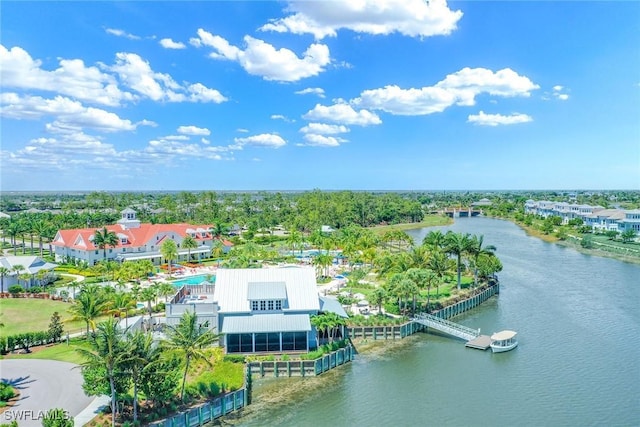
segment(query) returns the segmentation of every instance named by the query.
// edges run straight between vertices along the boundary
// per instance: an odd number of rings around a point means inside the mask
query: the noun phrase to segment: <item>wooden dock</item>
[[[491,341],[490,337],[486,335],[481,335],[476,338],[469,341],[465,344],[465,346],[470,348],[482,350],[486,350],[490,347]]]

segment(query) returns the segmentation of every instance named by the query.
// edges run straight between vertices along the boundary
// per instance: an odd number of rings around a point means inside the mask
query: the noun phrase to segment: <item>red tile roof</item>
[[[107,230],[111,231],[119,235],[126,235],[128,244],[117,243],[116,248],[127,247],[137,247],[144,246],[148,244],[159,244],[163,239],[153,240],[157,236],[169,233],[173,233],[183,238],[187,235],[187,229],[196,230],[199,228],[207,230],[204,238],[198,232],[194,238],[198,242],[210,241],[214,238],[209,231],[210,225],[176,224],[158,224],[142,223],[139,228],[123,228],[120,224],[106,226]],[[58,246],[66,247],[83,250],[97,250],[98,248],[89,238],[95,234],[96,230],[102,230],[104,227],[92,228],[59,230],[52,244]]]

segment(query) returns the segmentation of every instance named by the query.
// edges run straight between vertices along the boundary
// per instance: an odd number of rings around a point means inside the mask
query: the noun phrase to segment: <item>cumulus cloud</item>
[[[518,96],[529,97],[532,91],[540,88],[528,78],[519,74],[508,68],[495,72],[491,70],[482,68],[465,68],[457,72],[449,75],[433,86],[404,89],[394,85],[389,85],[382,88],[367,90],[363,91],[358,98],[352,99],[351,104],[364,107],[373,110],[379,110],[396,115],[425,115],[441,112],[453,105],[470,106],[475,104],[477,96],[483,94],[504,97],[513,97]]]
[[[304,145],[312,146],[327,147],[335,147],[340,146],[342,142],[347,142],[347,140],[339,137],[330,136],[315,134],[305,134],[304,139],[308,142]]]
[[[164,48],[169,49],[173,49],[177,50],[186,48],[186,46],[184,43],[180,42],[173,41],[171,38],[164,38],[159,41],[159,44]]]
[[[105,28],[105,32],[111,35],[113,35],[119,37],[123,37],[132,40],[139,40],[142,38],[140,37],[135,35],[127,32],[121,29],[107,28]]]
[[[565,101],[569,99],[569,95],[566,93],[568,89],[563,86],[559,85],[556,85],[552,87],[553,91],[552,94],[553,98],[563,101]]]
[[[276,134],[268,134],[263,134],[256,135],[240,138],[235,138],[234,140],[240,147],[248,145],[257,146],[267,147],[272,148],[279,148],[287,144],[283,138]]]
[[[198,29],[198,38],[193,38],[189,41],[196,46],[207,46],[214,50],[209,56],[215,59],[227,60],[237,62],[249,74],[259,76],[266,80],[288,82],[292,82],[320,74],[331,61],[328,46],[321,44],[311,44],[300,58],[292,51],[285,48],[277,49],[272,45],[248,35],[244,37],[245,49],[231,45],[228,41],[218,35],[214,35],[202,29]]]
[[[1,93],[0,97],[1,115],[8,118],[19,119],[38,119],[46,116],[54,118],[54,123],[47,126],[62,127],[70,127],[78,129],[87,127],[105,132],[128,131],[135,130],[138,125],[154,126],[154,122],[144,120],[138,123],[133,123],[129,120],[122,119],[114,113],[96,108],[83,106],[80,102],[61,96],[57,96],[52,99],[47,99],[37,96],[22,96],[15,93]]]
[[[185,87],[177,83],[170,75],[152,71],[150,64],[137,54],[120,52],[116,54],[116,63],[108,69],[116,73],[123,83],[141,95],[155,101],[178,102],[208,102],[221,103],[227,100],[218,90],[208,88],[200,83],[191,84]]]
[[[487,114],[481,111],[476,115],[468,115],[468,122],[478,125],[484,126],[488,126],[509,125],[529,122],[534,121],[532,117],[525,114],[515,113],[510,115],[492,114]]]
[[[349,132],[349,128],[343,125],[334,125],[322,123],[310,123],[299,130],[301,132],[307,134],[318,134],[327,135],[345,133]]]
[[[219,91],[207,87],[200,83],[180,85],[169,75],[155,72],[151,69],[149,63],[136,54],[128,53],[117,53],[116,62],[112,67],[101,63],[97,66],[87,66],[81,59],[59,59],[59,67],[53,71],[43,70],[41,61],[35,60],[23,49],[19,47],[8,49],[0,44],[0,75],[3,87],[31,90],[41,90],[72,97],[84,102],[109,106],[117,106],[146,97],[155,101],[176,102],[208,102],[221,103],[228,100]],[[135,93],[121,89],[121,85],[132,89]]]
[[[98,68],[94,66],[86,66],[82,60],[76,59],[60,59],[58,68],[52,71],[43,70],[41,61],[35,60],[23,49],[19,47],[8,49],[0,44],[0,73],[3,88],[14,88],[55,92],[64,95],[71,96],[79,100],[110,106],[117,106],[123,101],[130,101],[134,99],[134,94],[118,89],[118,83],[114,76],[104,73]]]
[[[293,93],[301,95],[310,94],[314,94],[321,98],[325,98],[325,94],[324,89],[320,88],[308,88],[301,90],[300,90]]]
[[[381,119],[374,113],[364,109],[357,111],[350,105],[343,103],[339,103],[330,106],[326,106],[318,104],[303,116],[306,120],[313,121],[339,123],[349,125],[357,125],[361,126],[376,125],[382,123]]]
[[[447,5],[446,0],[361,0],[357,1],[324,2],[304,1],[291,1],[286,10],[292,14],[282,19],[276,19],[259,28],[263,31],[290,32],[296,34],[312,34],[317,40],[329,36],[336,36],[338,30],[347,29],[359,33],[382,35],[397,33],[412,37],[426,37],[438,35],[448,35],[457,28],[457,23],[463,15],[461,11],[452,11]]]
[[[191,125],[187,126],[180,126],[177,130],[178,133],[186,135],[203,136],[207,136],[211,134],[210,130],[206,128],[201,128]]]

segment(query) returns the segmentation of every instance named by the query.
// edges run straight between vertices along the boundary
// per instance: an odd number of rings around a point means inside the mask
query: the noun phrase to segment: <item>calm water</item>
[[[317,378],[257,381],[253,403],[235,424],[250,426],[401,426],[426,425],[449,426],[639,426],[640,419],[640,266],[603,258],[592,257],[527,236],[519,228],[508,222],[483,218],[459,219],[453,226],[444,229],[485,235],[485,244],[495,244],[504,266],[501,278],[501,295],[453,320],[487,333],[509,328],[518,331],[520,346],[512,352],[495,354],[465,348],[462,341],[428,334],[417,334],[394,345],[385,353],[360,355],[353,363]],[[283,390],[297,390],[294,400],[278,397]],[[419,243],[430,229],[412,231],[412,235]]]

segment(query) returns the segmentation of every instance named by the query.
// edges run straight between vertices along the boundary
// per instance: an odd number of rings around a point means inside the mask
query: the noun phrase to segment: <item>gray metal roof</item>
[[[315,271],[313,267],[301,267],[299,268],[274,268],[252,269],[218,269],[216,275],[216,284],[215,299],[219,303],[220,313],[247,313],[251,311],[249,295],[249,283],[285,283],[286,301],[284,311],[303,311],[316,313],[319,309],[319,303],[317,287],[315,277]]]
[[[247,296],[248,300],[285,300],[287,297],[285,282],[248,282],[248,294]]]
[[[298,332],[311,330],[310,316],[307,314],[288,314],[277,313],[273,314],[257,314],[241,316],[223,316],[222,321],[221,332],[225,334],[250,333],[283,332]]]
[[[336,314],[347,319],[348,315],[338,300],[334,298],[323,296],[319,296],[320,304],[320,312],[331,312]]]

